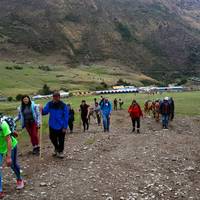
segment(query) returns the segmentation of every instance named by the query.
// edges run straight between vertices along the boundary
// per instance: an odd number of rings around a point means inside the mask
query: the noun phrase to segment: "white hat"
[[[164,100],[168,101],[169,99],[169,97],[165,97]]]

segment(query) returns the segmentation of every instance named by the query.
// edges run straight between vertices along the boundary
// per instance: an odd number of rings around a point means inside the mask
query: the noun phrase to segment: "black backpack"
[[[11,132],[11,136],[15,136],[15,134],[14,134],[16,130],[16,126],[17,127],[14,119],[10,116],[2,116],[0,119],[0,123],[3,123],[1,122],[6,121],[9,126]]]

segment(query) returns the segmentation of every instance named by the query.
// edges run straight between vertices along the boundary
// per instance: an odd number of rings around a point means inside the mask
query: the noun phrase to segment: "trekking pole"
[[[43,126],[42,113],[42,107],[40,107],[40,116],[41,122],[39,131],[40,141],[40,155],[39,156],[41,160],[42,157],[42,130]]]

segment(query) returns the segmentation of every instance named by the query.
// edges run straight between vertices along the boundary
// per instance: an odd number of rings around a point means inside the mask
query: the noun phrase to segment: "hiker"
[[[99,126],[101,125],[101,109],[99,104],[98,103],[97,101],[95,104],[94,111],[96,115],[98,127]]]
[[[89,111],[89,105],[85,103],[87,102],[84,100],[82,100],[82,102],[80,106],[81,118],[83,124],[84,132],[89,129],[89,123],[88,119]]]
[[[137,122],[137,133],[140,133],[140,118],[144,116],[143,115],[140,105],[135,101],[137,100],[133,100],[131,105],[130,106],[128,110],[128,112],[130,115],[132,122],[133,127],[132,132],[135,132],[135,126]]]
[[[101,95],[101,100],[100,100],[99,104],[101,107],[101,105],[104,101],[105,98],[102,96]]]
[[[69,117],[68,124],[70,131],[70,133],[73,133],[74,121],[74,115],[75,115],[74,111],[71,106],[70,104],[66,105],[68,106],[69,112]]]
[[[98,98],[94,98],[94,106],[97,102],[98,104],[97,99]]]
[[[109,132],[110,128],[110,119],[112,110],[112,106],[110,102],[109,102],[107,98],[106,97],[100,106],[103,120],[104,132],[107,132],[105,131]]]
[[[57,156],[59,158],[64,158],[64,145],[66,132],[68,127],[69,111],[69,110],[67,106],[64,102],[60,100],[60,94],[58,91],[54,91],[53,96],[53,100],[48,102],[45,106],[42,111],[42,114],[45,115],[49,114],[49,136],[51,141],[54,146],[55,149],[54,150],[53,156]]]
[[[169,98],[167,97],[166,96],[162,102],[161,101],[160,108],[160,112],[162,116],[162,123],[163,129],[168,129],[168,125],[170,113],[170,109]]]
[[[155,118],[156,122],[159,122],[160,118],[160,101],[158,98],[155,102],[155,109],[154,107],[155,111]]]
[[[172,97],[169,98],[170,110],[170,120],[173,121],[174,117],[174,112],[175,108],[174,101]]]
[[[120,110],[122,110],[122,106],[124,102],[123,103],[122,99],[119,99],[119,104]]]
[[[113,102],[114,104],[114,110],[117,110],[118,104],[117,106],[118,102],[116,98],[115,98]]]
[[[20,168],[17,162],[17,142],[16,138],[11,135],[11,131],[9,126],[7,122],[6,121],[2,119],[2,114],[0,117],[0,199],[4,198],[5,194],[3,193],[2,184],[2,177],[3,165],[3,161],[4,157],[6,159],[6,163],[8,167],[11,167],[15,174],[16,175],[17,185],[16,189],[18,189],[19,190],[24,188],[24,182],[21,176]]]
[[[18,108],[18,116],[15,118],[15,122],[16,121],[20,120],[22,129],[25,128],[29,134],[33,149],[32,152],[35,155],[39,155],[40,150],[39,141],[39,131],[41,122],[40,111],[40,107],[32,101],[28,95],[24,95],[21,99],[21,104]]]

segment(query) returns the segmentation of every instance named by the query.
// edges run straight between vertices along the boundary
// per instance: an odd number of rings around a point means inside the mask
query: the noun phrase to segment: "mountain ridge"
[[[1,0],[0,9],[0,57],[5,58],[16,53],[20,58],[21,54],[26,56],[27,52],[33,52],[37,54],[48,55],[60,54],[65,63],[70,65],[79,64],[89,64],[109,60],[113,60],[129,67],[130,69],[140,71],[145,74],[159,80],[165,79],[171,81],[180,77],[196,75],[200,75],[200,19],[200,0],[144,0],[109,0],[105,1],[97,0],[47,0],[43,1],[35,0],[10,0],[9,2],[5,0]]]

